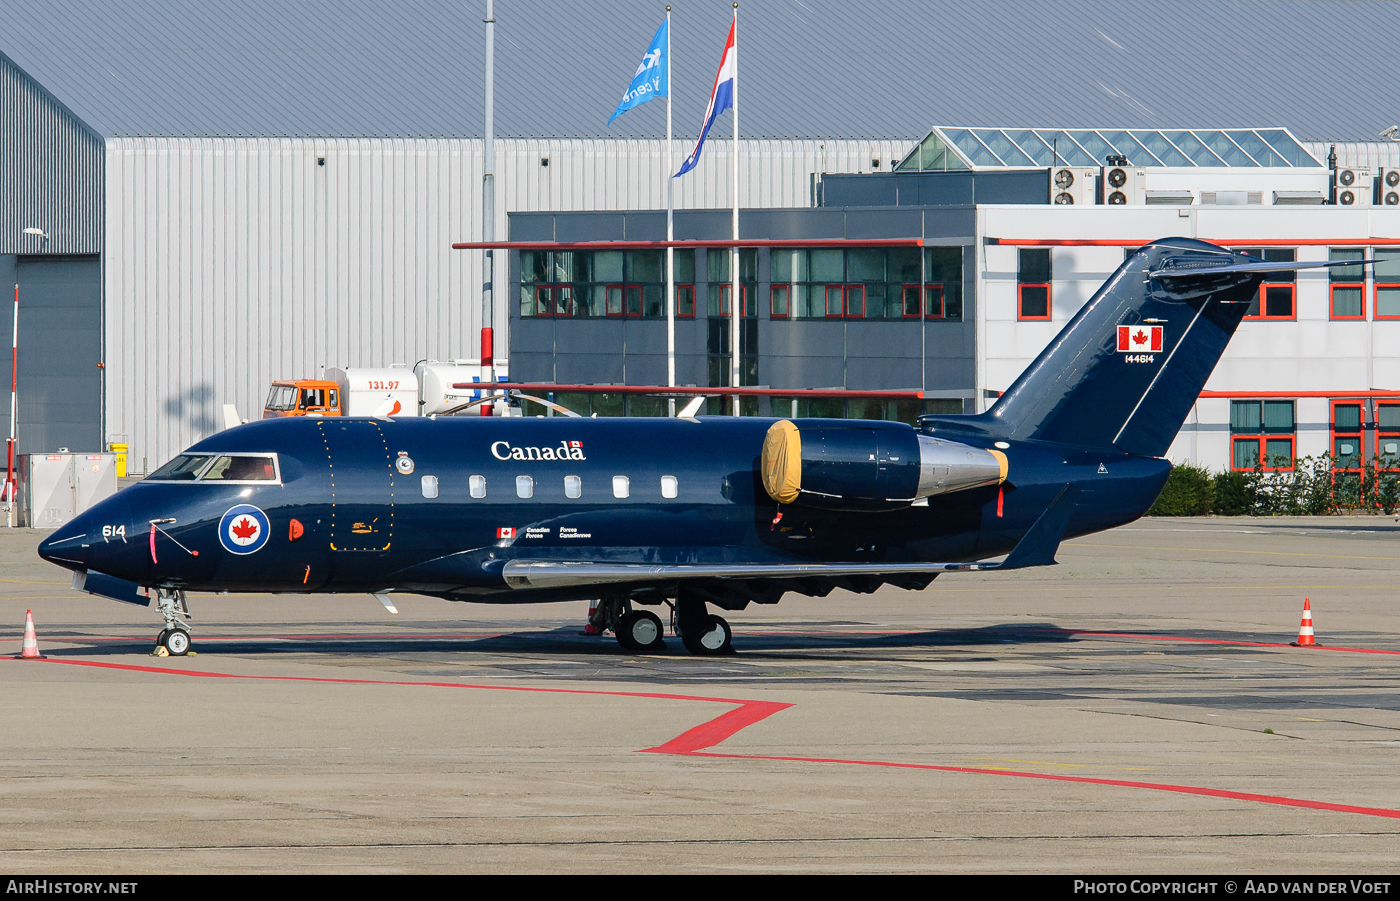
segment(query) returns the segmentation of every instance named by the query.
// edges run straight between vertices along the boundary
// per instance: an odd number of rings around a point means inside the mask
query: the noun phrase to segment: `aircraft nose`
[[[75,571],[83,571],[97,568],[93,564],[113,540],[120,541],[143,537],[133,521],[131,509],[125,498],[118,495],[101,502],[58,529],[38,546],[38,554],[44,560]]]

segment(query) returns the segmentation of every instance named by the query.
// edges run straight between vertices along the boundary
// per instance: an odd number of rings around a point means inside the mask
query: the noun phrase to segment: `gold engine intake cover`
[[[801,486],[801,440],[799,430],[795,424],[788,420],[780,420],[772,425],[766,434],[761,457],[761,471],[764,488],[770,496],[780,504],[790,504],[797,500]]]

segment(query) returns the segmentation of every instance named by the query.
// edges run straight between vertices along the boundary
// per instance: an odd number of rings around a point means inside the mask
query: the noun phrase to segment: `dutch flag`
[[[699,138],[692,152],[685,160],[676,177],[684,174],[693,169],[698,162],[705,140],[718,115],[725,110],[733,108],[734,102],[735,81],[737,76],[737,59],[735,23],[732,23],[714,86],[708,104],[705,122]]]

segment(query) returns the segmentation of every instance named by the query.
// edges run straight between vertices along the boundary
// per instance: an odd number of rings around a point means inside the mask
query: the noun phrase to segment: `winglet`
[[[1076,485],[1066,484],[1057,497],[1031,527],[1001,564],[994,567],[1003,570],[1056,564],[1055,555],[1061,542],[1074,509],[1079,489]]]

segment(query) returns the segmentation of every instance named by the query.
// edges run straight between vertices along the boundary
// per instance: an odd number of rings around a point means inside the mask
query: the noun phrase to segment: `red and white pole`
[[[7,446],[7,456],[8,460],[5,496],[7,523],[9,527],[15,527],[14,504],[16,491],[15,468],[17,401],[17,344],[19,301],[19,284],[15,283],[12,340],[12,387],[10,403],[10,428]]]

